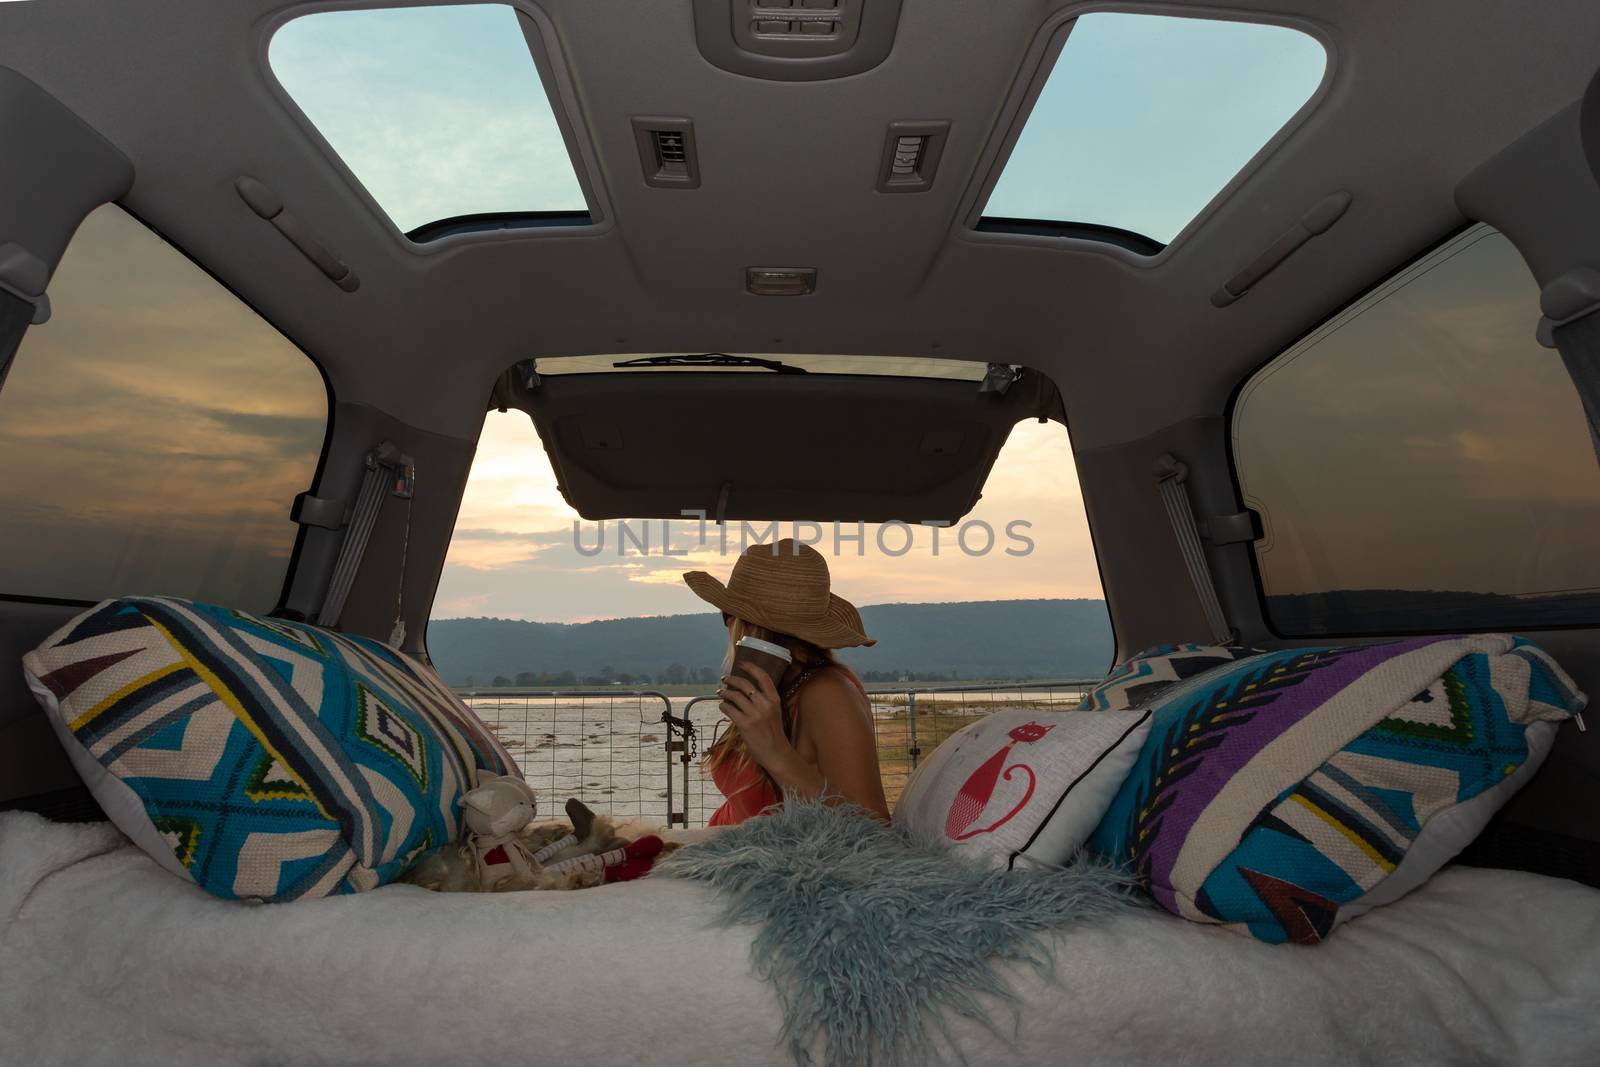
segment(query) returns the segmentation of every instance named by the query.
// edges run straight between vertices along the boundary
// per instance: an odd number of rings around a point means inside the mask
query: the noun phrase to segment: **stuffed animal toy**
[[[532,825],[537,813],[537,794],[523,779],[513,776],[495,776],[479,770],[475,787],[460,798],[465,831],[459,842],[432,851],[399,880],[442,892],[494,892],[533,889],[573,889],[636,878],[650,871],[656,856],[668,848],[657,835],[646,835],[630,841],[618,836],[611,821],[595,814],[575,798],[568,799],[565,810],[571,825],[570,832],[559,824]]]
[[[492,890],[497,883],[507,877],[524,878],[542,863],[519,836],[537,815],[537,794],[523,779],[515,776],[492,776],[479,769],[475,788],[461,796],[460,806],[465,826],[464,842],[476,872],[480,890]]]

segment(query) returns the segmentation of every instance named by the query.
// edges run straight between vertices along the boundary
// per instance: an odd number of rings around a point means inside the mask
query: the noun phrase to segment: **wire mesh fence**
[[[597,812],[621,819],[648,818],[667,823],[674,812],[668,744],[671,701],[664,694],[648,691],[553,691],[502,689],[498,690],[458,690],[459,695],[496,734],[540,795],[539,818],[559,818],[565,799],[575,797]]]
[[[597,812],[618,819],[647,819],[669,825],[704,826],[724,798],[701,768],[701,758],[726,725],[714,694],[670,696],[654,691],[632,690],[553,691],[503,689],[459,691],[461,696],[498,735],[541,796],[540,817],[557,817],[567,797],[576,797]],[[884,786],[891,810],[920,761],[948,736],[977,719],[1000,709],[1022,707],[1044,711],[1075,709],[1092,680],[871,689],[869,693]]]
[[[1018,708],[1059,712],[1076,708],[1087,690],[1098,684],[1099,679],[874,690],[870,692],[882,779],[891,812],[922,758],[932,753],[946,738],[972,722],[1001,709]]]

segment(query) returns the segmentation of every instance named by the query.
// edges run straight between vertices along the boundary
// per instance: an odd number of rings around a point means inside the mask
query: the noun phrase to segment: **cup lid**
[[[746,647],[778,657],[787,662],[792,662],[792,653],[785,647],[778,644],[749,636],[739,638],[736,645]]]

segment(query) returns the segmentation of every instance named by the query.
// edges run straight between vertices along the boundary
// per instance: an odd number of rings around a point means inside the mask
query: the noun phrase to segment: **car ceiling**
[[[1060,385],[1077,449],[1118,445],[1190,418],[1219,414],[1243,374],[1394,268],[1465,223],[1453,198],[1458,181],[1503,145],[1580,96],[1600,54],[1600,5],[1587,0],[1508,4],[1500,0],[1281,0],[1259,4],[1115,4],[1116,9],[1287,20],[1317,33],[1330,47],[1330,77],[1304,120],[1164,256],[1147,262],[1107,245],[969,232],[963,222],[985,173],[977,169],[1050,26],[1070,14],[1112,6],[1036,1],[918,0],[904,4],[892,53],[873,70],[828,81],[767,81],[718,69],[700,55],[689,0],[517,3],[549,26],[575,91],[575,117],[594,153],[596,189],[610,220],[596,232],[542,231],[450,238],[422,251],[408,246],[368,204],[277,93],[264,60],[267,34],[286,15],[336,6],[255,0],[37,1],[0,6],[0,62],[37,81],[123,150],[137,171],[126,205],[234,288],[323,365],[341,400],[369,404],[423,430],[474,440],[496,375],[526,357],[599,352],[688,351],[885,353],[1027,363]],[[872,188],[888,122],[933,119],[951,123],[937,180],[928,193],[884,196]],[[685,115],[695,122],[702,184],[693,192],[645,186],[629,116]],[[1318,201],[1340,188],[1354,196],[1348,213],[1233,306],[1215,309],[1208,297]],[[353,294],[334,286],[242,203],[233,185],[242,174],[260,179],[362,278]],[[753,297],[743,290],[745,268],[761,264],[817,268],[818,291],[807,297]]]

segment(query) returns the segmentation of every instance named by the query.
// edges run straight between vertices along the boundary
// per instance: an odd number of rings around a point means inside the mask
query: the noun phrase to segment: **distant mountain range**
[[[1102,600],[1041,599],[950,603],[874,605],[860,609],[867,631],[879,642],[873,647],[841,650],[840,657],[870,681],[974,679],[1087,678],[1104,676],[1114,649],[1106,607]],[[488,618],[439,619],[430,623],[426,642],[436,666],[447,682],[456,686],[524,685],[709,683],[716,678],[726,644],[726,633],[716,613],[603,620],[579,624],[544,623]]]
[[[1039,599],[865,606],[861,611],[868,632],[879,640],[874,647],[841,650],[840,657],[871,682],[1102,677],[1110,666],[1113,644],[1105,603],[1100,600]],[[718,672],[727,639],[718,614],[710,613],[606,620],[580,624],[541,623],[489,618],[440,619],[430,622],[427,647],[447,683],[459,686],[519,685],[523,686],[712,683]],[[1465,592],[1360,589],[1268,597],[1269,612],[1279,632],[1288,635],[1386,633],[1590,625],[1600,616],[1600,595],[1587,593],[1516,596]]]

